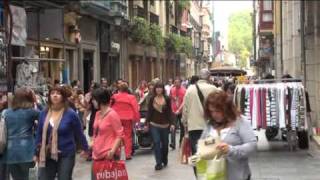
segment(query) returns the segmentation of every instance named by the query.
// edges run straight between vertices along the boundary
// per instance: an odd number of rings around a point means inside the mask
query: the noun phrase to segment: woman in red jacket
[[[119,92],[113,95],[112,97],[111,106],[118,114],[120,116],[121,122],[124,128],[124,135],[125,133],[124,139],[126,158],[127,160],[131,159],[132,149],[132,137],[133,123],[138,122],[140,118],[138,104],[136,99],[135,96],[128,93],[128,85],[126,82],[122,82],[119,86]]]

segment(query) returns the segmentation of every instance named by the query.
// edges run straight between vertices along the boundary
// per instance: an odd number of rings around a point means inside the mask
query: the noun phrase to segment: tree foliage
[[[178,18],[177,19],[179,23],[181,23],[181,19],[183,14],[183,12],[185,9],[189,9],[191,5],[190,4],[190,0],[180,0],[176,1],[177,8],[176,6],[177,14]]]
[[[229,51],[230,51],[235,54],[239,58],[240,62],[238,63],[241,67],[245,67],[248,59],[250,55],[250,52],[252,52],[252,18],[251,20],[250,10],[243,10],[245,11],[240,11],[233,14],[229,17],[228,38],[228,43]]]
[[[159,25],[153,24],[148,23],[144,18],[139,17],[135,17],[132,24],[130,36],[133,40],[142,44],[148,45],[152,45],[159,49],[162,49],[164,45],[164,39],[162,35],[161,29]]]
[[[168,52],[175,53],[183,53],[187,54],[190,57],[192,53],[192,42],[190,38],[181,36],[177,34],[173,33],[170,33],[166,39],[166,48]]]
[[[160,26],[155,24],[151,24],[149,28],[150,37],[151,41],[151,44],[155,46],[158,49],[163,49],[164,45],[164,38],[163,38]]]
[[[149,28],[148,22],[143,18],[139,17],[135,17],[132,24],[131,31],[130,35],[133,40],[140,43],[144,44],[148,44],[152,41],[150,41]]]

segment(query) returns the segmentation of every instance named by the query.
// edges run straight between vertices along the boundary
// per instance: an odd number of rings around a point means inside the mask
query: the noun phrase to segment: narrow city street
[[[319,175],[315,172],[319,172],[320,162],[320,148],[313,143],[312,142],[310,150],[299,150],[290,152],[286,144],[282,142],[276,142],[268,143],[263,141],[258,143],[259,150],[250,160],[250,165],[253,175],[253,180],[320,180]],[[160,171],[154,171],[154,157],[151,150],[138,150],[138,151],[132,160],[126,162],[130,180],[195,180],[192,169],[190,166],[178,164],[178,156],[179,150],[169,151],[169,163],[168,167]],[[74,180],[90,180],[90,163],[78,158],[74,173]],[[266,145],[267,146],[271,147],[271,150],[265,150]]]

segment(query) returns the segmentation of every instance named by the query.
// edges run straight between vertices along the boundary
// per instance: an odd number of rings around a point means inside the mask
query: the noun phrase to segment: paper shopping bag
[[[100,161],[94,161],[93,164],[93,175],[95,179],[96,180],[128,180],[128,176],[125,164],[125,161],[119,160],[121,161],[109,160],[102,160]]]
[[[180,157],[180,163],[183,164],[188,164],[188,158],[192,155],[191,144],[189,138],[185,137],[184,137],[181,144]]]

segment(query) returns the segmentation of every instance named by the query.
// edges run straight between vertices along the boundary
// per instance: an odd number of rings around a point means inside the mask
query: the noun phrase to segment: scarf
[[[50,158],[58,162],[58,128],[60,124],[64,112],[64,108],[59,111],[58,119],[53,119],[53,121],[57,124],[54,124],[52,129],[48,145],[48,147],[47,147],[46,143],[47,139],[47,134],[48,128],[52,114],[52,110],[50,108],[48,111],[43,128],[42,135],[42,140],[40,152],[39,163],[39,167],[45,167],[46,160],[47,154],[46,156],[47,150],[47,148],[49,148],[51,154]],[[51,143],[51,147],[50,149],[50,145]]]

